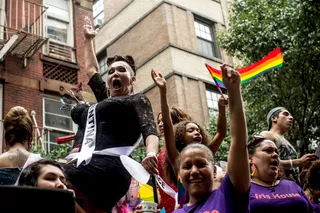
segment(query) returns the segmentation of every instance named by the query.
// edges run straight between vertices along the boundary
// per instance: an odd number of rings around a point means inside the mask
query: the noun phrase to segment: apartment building
[[[95,0],[93,6],[93,14],[95,27],[100,29],[95,41],[96,51],[100,66],[101,75],[106,78],[107,67],[105,61],[108,56],[119,55],[133,55],[137,66],[137,80],[134,91],[146,94],[150,100],[155,114],[160,111],[160,101],[158,89],[154,84],[151,78],[150,72],[152,68],[162,73],[167,80],[168,92],[168,101],[171,106],[178,106],[184,109],[200,124],[205,125],[209,120],[209,114],[218,112],[217,101],[219,97],[213,80],[203,64],[207,63],[217,68],[222,62],[232,65],[232,60],[219,46],[217,42],[217,34],[226,29],[227,11],[227,0],[117,0]]]
[[[24,107],[34,115],[38,128],[35,128],[35,141],[39,141],[43,151],[50,152],[56,145],[55,141],[56,137],[72,134],[76,131],[76,126],[72,121],[70,117],[70,112],[65,110],[60,110],[61,104],[60,99],[63,95],[70,98],[68,91],[76,86],[81,82],[83,83],[83,94],[88,101],[95,101],[87,85],[88,80],[83,69],[84,65],[83,42],[83,20],[84,16],[92,17],[92,1],[87,0],[0,0],[0,10],[1,8],[0,19],[0,120],[2,121],[4,117],[11,107],[19,105]],[[3,122],[0,123],[0,142],[0,151],[4,151],[3,142]]]

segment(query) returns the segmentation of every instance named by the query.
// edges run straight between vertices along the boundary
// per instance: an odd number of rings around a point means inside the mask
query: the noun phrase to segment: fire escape
[[[0,0],[0,61],[4,61],[3,60],[6,54],[10,53],[22,59],[24,67],[26,67],[31,58],[48,39],[44,37],[45,34],[43,26],[46,17],[44,12],[48,9],[45,6],[24,0]]]

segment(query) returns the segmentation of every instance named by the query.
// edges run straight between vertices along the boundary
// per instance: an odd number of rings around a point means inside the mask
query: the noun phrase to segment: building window
[[[102,74],[106,72],[107,70],[107,57],[106,50],[103,50],[102,52],[97,55],[97,59],[99,64],[99,72]]]
[[[47,19],[45,25],[46,29],[47,37],[56,42],[69,45],[70,46],[74,46],[73,35],[73,24],[72,19],[73,21],[72,8],[72,1],[70,0],[46,0],[45,6],[49,7],[48,8],[47,13]]]
[[[104,22],[104,1],[102,0],[96,0],[93,5],[93,12],[94,22],[94,26],[95,28],[99,28]]]
[[[212,24],[207,23],[196,19],[194,22],[195,30],[197,38],[199,51],[202,54],[207,56],[212,57],[220,58],[220,54],[216,43],[215,32]]]
[[[50,151],[54,149],[55,146],[59,146],[56,142],[56,138],[58,137],[70,135],[74,134],[76,126],[73,122],[70,116],[70,111],[64,110],[60,110],[61,104],[60,100],[53,98],[45,97],[44,100],[44,129],[48,131],[45,135],[44,139],[45,145],[45,149],[46,153],[50,153]]]
[[[210,88],[207,88],[206,90],[207,106],[208,104],[209,114],[211,116],[216,116],[218,113],[218,103],[219,97],[220,95],[214,90]]]

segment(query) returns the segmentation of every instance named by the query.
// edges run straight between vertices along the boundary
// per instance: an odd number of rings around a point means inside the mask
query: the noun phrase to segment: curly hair
[[[204,130],[201,126],[194,122],[189,120],[178,123],[174,126],[175,130],[175,137],[176,147],[179,152],[183,151],[181,150],[187,145],[185,144],[184,143],[184,137],[186,133],[186,128],[187,124],[192,123],[196,124],[198,127],[202,136],[202,144],[205,144],[203,145],[208,146],[210,140],[207,131]]]
[[[175,131],[175,137],[176,147],[179,152],[181,152],[186,146],[186,144],[184,142],[184,136],[186,133],[186,128],[187,124],[192,123],[196,124],[198,127],[202,136],[202,143],[204,146],[208,146],[210,139],[208,134],[201,126],[194,122],[189,120],[187,120],[179,123],[174,126]],[[167,152],[166,152],[164,165],[166,170],[166,176],[170,183],[177,184],[177,177],[168,159]]]
[[[135,76],[136,74],[136,68],[135,63],[133,57],[129,55],[125,56],[120,56],[116,55],[113,57],[109,57],[107,60],[107,64],[108,68],[112,63],[119,61],[123,61],[129,64],[132,69],[134,73]]]
[[[178,107],[171,107],[170,112],[171,119],[173,124],[174,125],[182,121],[187,120],[192,120],[192,118],[182,109]],[[157,122],[159,125],[159,116],[163,113],[159,112],[157,116]]]
[[[320,177],[320,160],[318,160],[314,162],[308,170],[307,175],[307,186],[312,190],[320,190],[320,181],[319,183]]]
[[[33,130],[33,123],[31,117],[30,117],[28,112],[25,108],[20,106],[12,107],[5,117],[4,121],[5,139],[7,145],[10,146],[15,145],[13,144],[19,143],[26,144],[31,142]]]
[[[19,185],[26,186],[30,186],[37,187],[38,183],[37,182],[38,177],[40,176],[40,172],[43,167],[47,165],[51,165],[58,168],[64,173],[64,170],[60,163],[57,162],[52,160],[42,159],[40,160],[35,162],[29,165],[22,171],[19,181]]]

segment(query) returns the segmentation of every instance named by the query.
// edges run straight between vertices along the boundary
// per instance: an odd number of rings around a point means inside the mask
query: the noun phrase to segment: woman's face
[[[158,129],[161,136],[164,136],[164,131],[162,117],[162,115],[163,114],[159,113],[157,121],[158,125]]]
[[[279,164],[280,162],[278,149],[274,143],[270,140],[266,139],[260,145],[252,156],[250,156],[250,162],[256,165],[257,172],[256,173],[257,177],[263,179],[272,179],[277,177],[279,170]]]
[[[199,127],[194,123],[188,123],[186,126],[186,132],[184,136],[184,143],[186,146],[192,143],[202,143],[202,135],[201,135]]]
[[[132,75],[134,74],[130,66],[126,62],[122,61],[119,61],[112,63],[108,69],[108,76],[107,83],[110,90],[110,95],[113,96],[126,96],[130,94],[131,94],[132,90],[133,82],[135,81],[135,77]]]
[[[52,188],[67,189],[66,185],[64,184],[65,180],[65,177],[63,173],[59,168],[52,165],[46,165],[41,168],[40,173],[37,180],[37,187],[42,188]]]
[[[183,185],[186,189],[190,196],[197,197],[201,196],[208,193],[211,193],[213,188],[213,171],[212,162],[208,158],[208,154],[204,150],[200,149],[189,149],[181,153],[180,160],[180,170],[179,170],[181,181]]]

